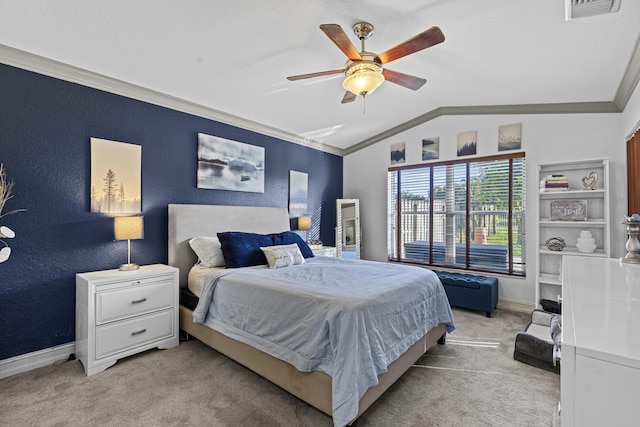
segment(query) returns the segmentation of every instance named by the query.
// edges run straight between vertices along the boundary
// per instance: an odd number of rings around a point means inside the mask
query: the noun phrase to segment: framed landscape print
[[[198,153],[197,188],[264,193],[265,151],[264,147],[243,143],[215,136],[198,133]]]
[[[514,124],[499,126],[498,151],[517,150],[521,148],[521,137],[522,123],[516,123]]]
[[[298,217],[307,215],[308,211],[308,175],[307,173],[290,170],[289,175],[289,215],[292,217]]]
[[[464,132],[458,133],[457,138],[457,156],[476,155],[477,131],[468,131]]]
[[[422,160],[424,161],[431,160],[435,160],[439,158],[439,137],[431,137],[433,138],[422,139]]]
[[[391,164],[396,164],[405,163],[405,142],[400,142],[402,143],[397,143],[391,144],[390,151],[390,158]]]
[[[91,212],[103,213],[113,215],[131,215],[141,213],[141,146],[133,144],[107,140],[91,137],[91,193],[90,198]]]

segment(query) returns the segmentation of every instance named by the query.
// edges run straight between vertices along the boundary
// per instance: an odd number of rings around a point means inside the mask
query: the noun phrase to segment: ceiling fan
[[[343,82],[346,92],[342,100],[342,104],[354,101],[357,95],[364,96],[371,93],[386,80],[412,90],[417,90],[426,83],[426,79],[383,68],[383,65],[395,60],[443,42],[445,38],[439,27],[434,26],[396,46],[380,54],[365,51],[365,41],[373,34],[374,28],[372,24],[365,22],[358,22],[353,27],[353,31],[361,42],[361,49],[359,53],[339,24],[323,24],[319,27],[347,57],[344,68],[286,77],[291,81],[343,73],[347,76]]]

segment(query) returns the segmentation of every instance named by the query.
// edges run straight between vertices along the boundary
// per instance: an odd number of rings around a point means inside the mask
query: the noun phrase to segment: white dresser
[[[76,356],[82,363],[87,375],[98,373],[115,364],[118,359],[156,347],[165,349],[178,346],[178,331],[178,268],[157,264],[140,267],[138,270],[128,271],[110,270],[76,274]]]
[[[562,306],[563,335],[561,367],[561,422],[563,427],[578,426],[640,426],[640,265],[625,264],[610,258],[592,258],[566,255],[563,259]]]

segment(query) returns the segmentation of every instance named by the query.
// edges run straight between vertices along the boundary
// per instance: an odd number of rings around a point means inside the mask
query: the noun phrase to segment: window
[[[512,154],[411,166],[390,168],[388,174],[388,254],[389,260],[524,276],[525,272],[525,155],[521,152]]]

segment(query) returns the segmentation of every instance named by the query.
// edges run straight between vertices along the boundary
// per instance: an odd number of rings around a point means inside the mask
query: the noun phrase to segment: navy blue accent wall
[[[75,329],[75,273],[115,268],[126,261],[126,241],[113,241],[113,219],[100,214],[90,213],[90,137],[142,145],[142,206],[145,219],[145,239],[131,242],[132,261],[142,265],[167,262],[167,204],[184,203],[288,207],[289,170],[307,172],[309,180],[309,211],[320,224],[320,238],[327,244],[334,244],[335,200],[342,197],[342,157],[218,122],[0,64],[0,162],[4,164],[8,178],[14,182],[13,197],[5,207],[4,212],[24,208],[27,212],[2,217],[0,223],[15,231],[17,237],[6,240],[12,251],[10,258],[0,265],[0,360],[74,341]],[[200,132],[265,147],[265,193],[196,189],[197,136]]]

